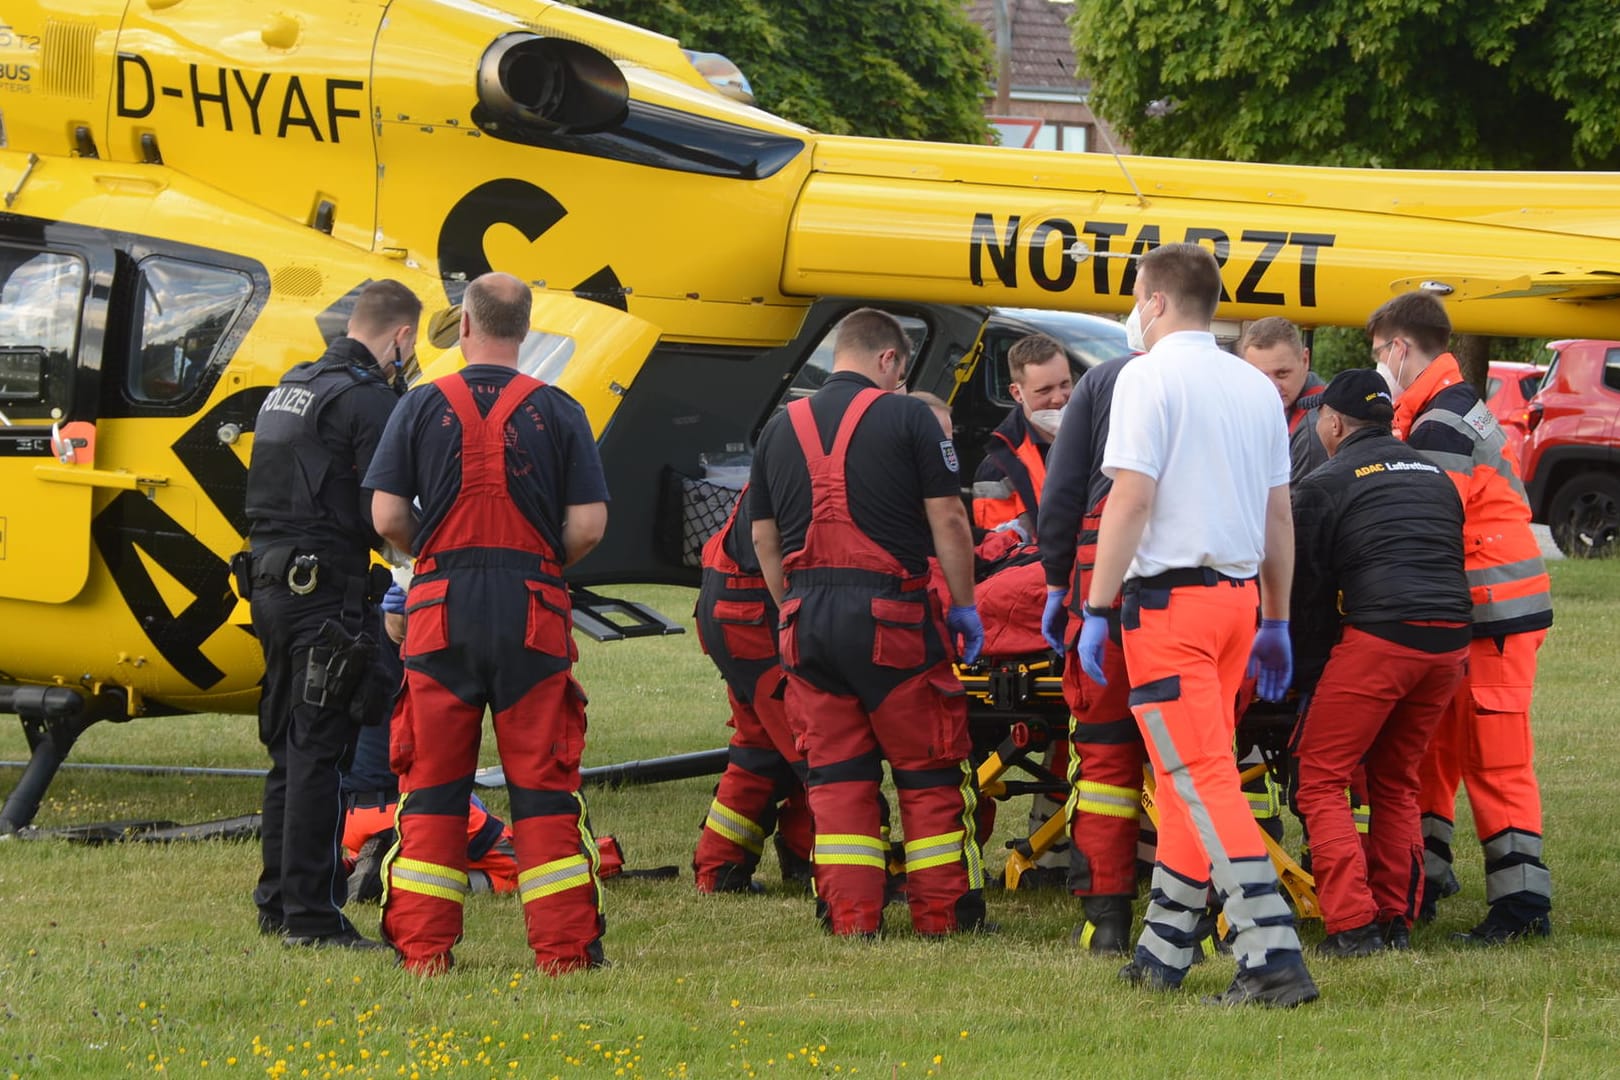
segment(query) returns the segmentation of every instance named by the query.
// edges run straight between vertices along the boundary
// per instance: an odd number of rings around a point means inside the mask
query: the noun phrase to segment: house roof
[[[1011,84],[1014,89],[1033,90],[1073,91],[1077,88],[1089,89],[1089,80],[1075,75],[1075,57],[1067,21],[1073,11],[1073,3],[1056,0],[1007,0],[1012,24]],[[973,0],[968,9],[969,17],[984,30],[993,43],[995,38],[995,6],[992,0]]]

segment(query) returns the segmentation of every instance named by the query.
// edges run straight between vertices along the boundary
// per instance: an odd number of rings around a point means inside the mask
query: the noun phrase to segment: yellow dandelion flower
[[[932,1060],[934,1065],[938,1065],[942,1063],[942,1054],[935,1054]]]
[[[730,1007],[734,1009],[740,1007],[740,1000],[735,998],[730,1000]]]

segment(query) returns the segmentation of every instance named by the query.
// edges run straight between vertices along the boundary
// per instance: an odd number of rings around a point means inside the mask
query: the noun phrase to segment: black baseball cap
[[[1393,399],[1383,376],[1371,368],[1353,368],[1341,372],[1335,376],[1322,393],[1322,403],[1340,413],[1353,419],[1388,425],[1393,420],[1394,412]]]

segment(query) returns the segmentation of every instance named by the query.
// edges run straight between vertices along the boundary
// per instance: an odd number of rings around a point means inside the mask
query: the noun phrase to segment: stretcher
[[[1053,741],[1069,737],[1069,710],[1061,692],[1061,660],[1049,651],[1031,654],[983,658],[970,665],[956,664],[956,671],[969,699],[968,717],[979,795],[1001,801],[1024,795],[1069,795],[1070,783],[1041,764],[1041,757]],[[1255,702],[1245,711],[1238,728],[1237,745],[1259,747],[1262,761],[1240,772],[1244,782],[1269,772],[1281,783],[1286,767],[1288,734],[1292,727],[1293,705]],[[1035,868],[1036,860],[1066,835],[1067,813],[1055,814],[1031,834],[1010,840],[1002,879],[1006,888],[1017,889],[1024,874]],[[1280,882],[1300,919],[1321,918],[1313,877],[1269,835],[1260,830]],[[1142,806],[1150,821],[1158,824],[1151,767],[1144,769]],[[1008,778],[1015,769],[1028,779]]]

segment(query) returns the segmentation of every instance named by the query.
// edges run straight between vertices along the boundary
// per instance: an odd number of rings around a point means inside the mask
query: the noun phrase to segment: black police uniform
[[[319,360],[292,368],[268,396],[257,417],[246,494],[251,539],[252,621],[267,661],[259,708],[260,736],[273,761],[264,787],[262,836],[263,868],[254,896],[262,930],[284,929],[290,937],[323,938],[355,932],[340,908],[346,895],[341,862],[342,807],[339,773],[352,754],[358,725],[347,700],[311,705],[306,694],[311,651],[320,645],[322,625],[331,620],[351,636],[363,633],[375,641],[384,639],[376,604],[382,593],[368,587],[369,550],[382,544],[371,525],[370,491],[360,486],[397,399],[367,347],[346,336],[335,341]]]

